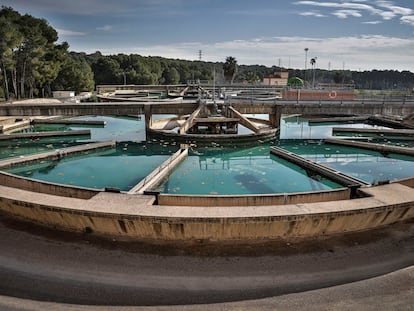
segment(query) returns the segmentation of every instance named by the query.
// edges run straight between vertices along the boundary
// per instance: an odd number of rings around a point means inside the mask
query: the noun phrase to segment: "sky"
[[[91,53],[98,51],[106,55],[120,53],[181,59],[225,62],[227,56],[235,57],[239,65],[250,65],[281,66],[287,68],[311,68],[310,59],[316,58],[315,68],[334,70],[408,70],[414,72],[414,0],[326,0],[312,1],[290,0],[19,0],[0,0],[1,6],[10,6],[22,14],[27,13],[39,18],[44,18],[59,32],[59,40],[68,42],[72,51]]]

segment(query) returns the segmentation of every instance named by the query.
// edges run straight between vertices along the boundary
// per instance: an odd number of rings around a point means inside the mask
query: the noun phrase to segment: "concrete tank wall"
[[[150,206],[148,202],[142,206],[136,205],[141,198],[124,194],[101,193],[88,200],[84,200],[31,193],[21,190],[11,193],[10,188],[0,187],[0,210],[4,213],[47,226],[64,230],[83,232],[91,232],[98,235],[128,240],[130,239],[146,241],[176,243],[200,241],[212,242],[227,241],[245,242],[318,236],[366,230],[414,218],[414,194],[412,189],[400,184],[389,184],[366,190],[370,197],[352,200],[281,206],[245,207],[228,208],[224,207],[211,208],[205,207],[174,207]]]
[[[350,199],[351,190],[347,188],[343,188],[339,189],[315,192],[289,193],[275,195],[271,194],[255,195],[220,195],[215,196],[211,195],[185,195],[163,194],[159,194],[158,199],[158,205],[185,206],[210,206],[214,207],[219,206],[249,206],[272,205],[294,204],[303,203],[321,202],[343,200]]]
[[[414,177],[410,177],[408,178],[403,179],[396,181],[396,182],[412,188],[414,188]]]
[[[102,190],[97,190],[79,187],[76,187],[53,183],[49,182],[45,182],[33,179],[26,178],[3,172],[0,171],[0,185],[17,188],[19,189],[36,192],[74,198],[88,199],[92,197]]]

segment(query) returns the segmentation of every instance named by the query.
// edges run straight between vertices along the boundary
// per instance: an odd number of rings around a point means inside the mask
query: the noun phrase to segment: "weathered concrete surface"
[[[369,119],[378,125],[382,125],[387,126],[392,128],[405,129],[414,129],[414,126],[409,124],[409,123],[404,122],[402,117],[396,118],[390,118],[389,115],[385,117],[382,115],[374,115],[369,117]]]
[[[32,139],[48,137],[72,136],[80,136],[89,135],[89,137],[91,133],[90,130],[76,130],[72,131],[58,131],[38,132],[26,133],[16,134],[12,134],[0,135],[0,140],[26,139]]]
[[[369,118],[368,114],[367,116],[361,116],[341,117],[332,117],[314,118],[310,118],[308,121],[309,124],[316,123],[335,122],[346,122],[367,121]]]
[[[276,194],[244,195],[189,195],[159,194],[158,197],[158,205],[187,206],[209,206],[213,208],[220,206],[252,206],[275,205],[297,204],[304,203],[324,202],[329,201],[346,200],[351,198],[351,190],[348,188],[341,188],[341,189],[307,192],[294,193]]]
[[[260,101],[249,100],[245,101],[232,99],[231,104],[237,111],[243,114],[264,114],[275,115],[279,117],[283,114],[326,115],[338,116],[351,115],[390,115],[407,116],[414,113],[414,101],[366,101],[362,100],[346,101],[293,101],[279,100],[274,102],[264,103]],[[19,116],[26,115],[30,116],[49,115],[62,115],[67,116],[90,115],[131,115],[144,114],[144,107],[148,105],[150,114],[191,114],[198,106],[198,101],[193,101],[177,102],[172,101],[168,102],[133,102],[111,103],[87,103],[73,104],[69,103],[55,104],[0,104],[0,116]]]
[[[349,200],[276,206],[204,207],[170,206],[156,206],[152,205],[155,198],[151,196],[142,196],[101,192],[88,200],[61,197],[30,192],[18,189],[0,186],[0,208],[3,212],[41,224],[79,232],[90,230],[98,235],[115,236],[119,239],[131,239],[155,241],[169,241],[175,243],[200,240],[215,241],[253,241],[280,238],[307,237],[365,230],[405,220],[414,217],[414,191],[409,187],[396,183],[363,189],[371,197]]]
[[[163,179],[167,176],[183,161],[188,157],[188,148],[184,149],[180,149],[175,153],[167,160],[160,165],[143,180],[131,189],[128,193],[131,194],[143,194],[145,191],[150,190],[160,184]]]
[[[233,115],[237,117],[240,121],[240,124],[251,130],[255,133],[259,133],[260,129],[255,123],[251,121],[242,114],[237,111],[237,110],[230,106],[229,109]]]
[[[0,185],[19,189],[29,191],[35,192],[55,195],[57,196],[70,197],[82,199],[88,199],[95,195],[99,192],[105,189],[93,189],[81,187],[75,187],[62,184],[53,183],[19,176],[0,171]]]
[[[333,133],[341,132],[346,133],[368,134],[375,134],[378,136],[403,136],[405,137],[410,136],[414,136],[414,130],[406,129],[373,129],[355,128],[333,127],[332,130]]]
[[[41,119],[33,119],[32,122],[34,124],[55,124],[74,125],[85,125],[100,126],[104,126],[106,125],[106,121],[98,120],[66,120],[58,119],[60,120]]]
[[[414,188],[414,177],[408,177],[410,178],[405,178],[398,181],[394,181],[399,183],[405,185],[409,187]]]
[[[184,134],[194,125],[194,121],[200,114],[203,109],[205,109],[205,105],[201,105],[203,104],[199,105],[185,122],[180,128],[179,130],[179,134]]]
[[[354,147],[377,151],[381,153],[389,154],[390,153],[401,154],[405,155],[414,156],[414,148],[395,146],[388,145],[382,144],[369,143],[352,140],[341,139],[335,138],[328,138],[324,140],[327,143]]]
[[[23,121],[18,121],[11,124],[3,125],[1,129],[2,132],[10,132],[14,130],[25,128],[29,127],[31,123],[31,121],[29,120],[21,120]]]

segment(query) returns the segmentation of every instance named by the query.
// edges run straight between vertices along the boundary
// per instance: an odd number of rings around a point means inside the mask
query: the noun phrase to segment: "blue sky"
[[[227,56],[234,56],[240,64],[280,65],[293,68],[305,68],[305,48],[309,48],[307,68],[311,57],[317,57],[316,67],[326,69],[369,70],[373,69],[414,70],[414,0],[329,0],[323,1],[279,0],[75,0],[0,0],[0,5],[11,6],[22,14],[27,13],[47,20],[59,33],[60,40],[69,42],[71,50],[92,53],[98,50],[105,54],[131,53],[193,60],[198,60],[200,49],[204,61],[224,61]]]

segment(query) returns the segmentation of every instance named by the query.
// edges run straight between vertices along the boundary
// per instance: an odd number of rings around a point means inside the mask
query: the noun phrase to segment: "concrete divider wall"
[[[2,130],[4,132],[8,132],[19,129],[24,128],[26,128],[30,126],[31,122],[30,120],[25,120],[21,121],[15,122],[12,124],[3,125]]]
[[[270,152],[278,157],[282,158],[303,168],[308,169],[322,175],[339,184],[356,189],[358,187],[370,184],[362,180],[356,178],[350,175],[344,174],[343,172],[337,171],[327,166],[308,159],[279,147],[274,146],[270,147]]]
[[[380,144],[363,142],[351,140],[342,139],[334,138],[328,138],[324,140],[327,143],[339,145],[349,146],[357,148],[361,148],[365,149],[372,150],[382,153],[390,153],[401,154],[410,156],[414,156],[414,148],[396,146]]]
[[[285,208],[276,206],[264,207],[246,207],[235,212],[230,209],[222,209],[215,213],[208,212],[209,208],[200,209],[188,208],[182,210],[178,207],[173,212],[157,207],[146,207],[147,214],[122,214],[122,208],[109,212],[100,212],[98,208],[83,210],[56,206],[58,202],[55,197],[51,196],[42,202],[34,200],[19,200],[4,195],[0,196],[0,209],[5,213],[37,223],[64,230],[83,232],[91,232],[102,236],[115,237],[121,240],[128,239],[151,241],[156,243],[165,242],[173,243],[202,241],[207,242],[230,241],[247,242],[255,240],[261,241],[266,240],[317,236],[372,229],[378,227],[413,218],[414,214],[414,204],[412,190],[402,185],[384,185],[386,196],[392,191],[405,199],[395,198],[388,200],[385,195],[378,199],[371,197],[345,201],[332,208],[332,202],[307,204],[303,206],[291,205]],[[73,205],[88,205],[88,200],[71,199],[76,201]],[[110,202],[113,198],[104,198]],[[189,209],[192,213],[188,214]]]
[[[59,124],[66,125],[87,125],[104,127],[106,125],[106,121],[100,120],[71,120],[61,119],[57,120],[53,119],[33,119],[31,124],[56,124],[61,125]]]
[[[259,133],[260,129],[250,120],[233,108],[234,107],[228,106],[229,109],[236,118],[240,118],[239,119],[240,124],[251,130],[255,133]]]
[[[351,191],[349,188],[340,188],[340,189],[320,191],[316,192],[291,193],[279,194],[245,195],[187,195],[165,194],[158,194],[158,205],[185,206],[209,206],[213,207],[222,206],[250,206],[273,205],[279,205],[305,203],[345,200],[350,199]]]
[[[4,172],[0,171],[0,185],[41,193],[57,195],[58,196],[70,197],[84,199],[88,199],[92,197],[98,193],[103,190],[97,190],[80,187],[76,187],[53,183],[49,182],[45,182],[33,179],[18,176]]]
[[[190,116],[181,127],[179,130],[179,134],[185,134],[194,124],[194,119],[197,118],[200,113],[205,107],[204,105],[199,105],[198,107]]]
[[[16,122],[16,118],[14,117],[2,117],[4,118],[0,118],[0,126],[7,126],[12,125]]]
[[[106,149],[112,149],[116,147],[116,142],[112,141],[106,142],[94,143],[76,146],[54,150],[54,151],[45,152],[37,154],[26,155],[21,157],[11,158],[0,160],[0,169],[3,169],[21,165],[26,164],[38,162],[42,160],[58,160],[68,155],[82,154],[86,154],[90,152],[90,151]]]
[[[393,182],[398,183],[399,183],[409,187],[414,188],[414,177],[410,177],[408,178],[401,179]]]
[[[155,187],[167,176],[185,159],[188,157],[188,148],[180,149],[148,175],[139,183],[131,189],[128,193],[131,194],[138,193],[142,193],[145,191],[149,190],[153,187]]]
[[[270,126],[273,124],[270,121],[258,118],[250,117],[248,117],[249,120],[255,123],[259,123],[264,125],[266,126]]]
[[[75,136],[83,136],[87,135],[90,136],[92,131],[88,130],[76,130],[74,131],[58,131],[38,132],[26,133],[14,134],[0,135],[0,140],[4,140],[25,139],[41,138],[52,137]]]

